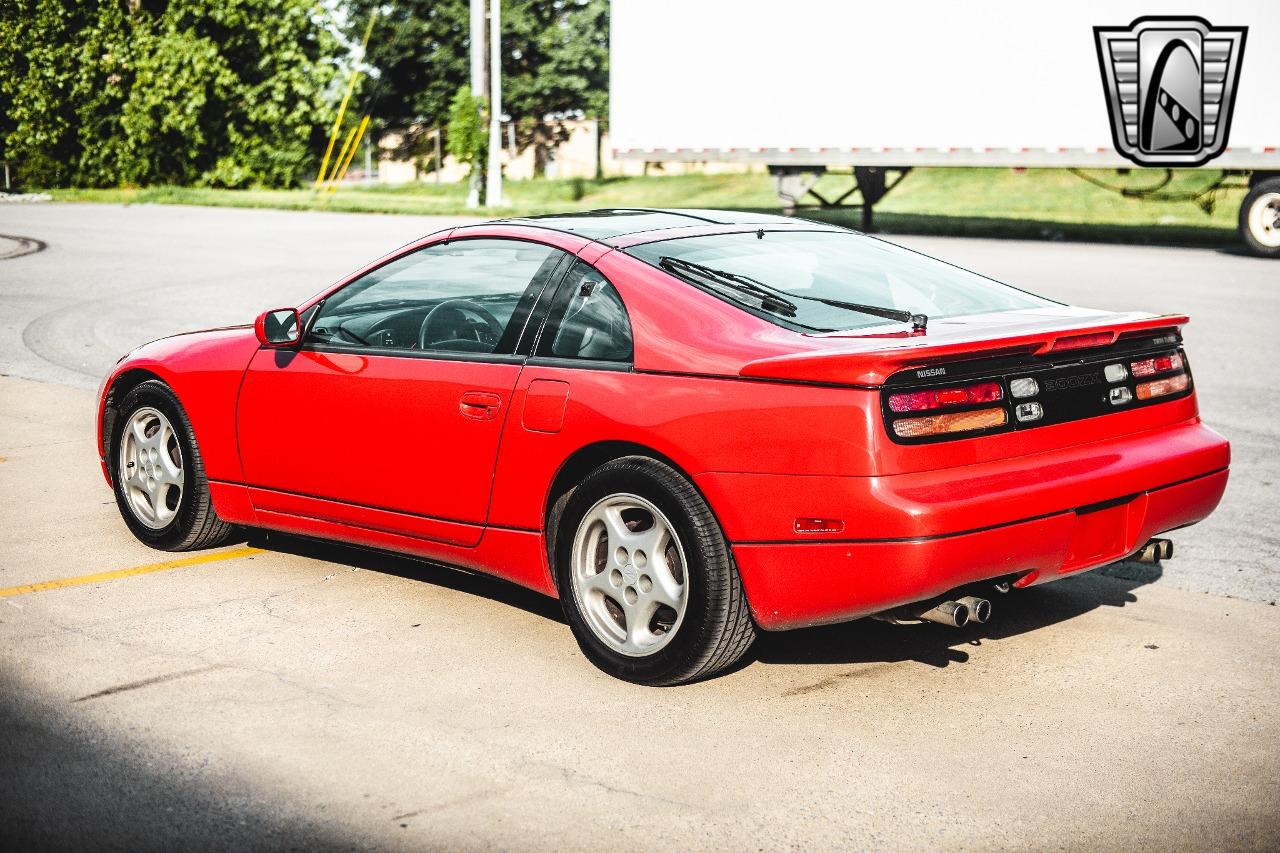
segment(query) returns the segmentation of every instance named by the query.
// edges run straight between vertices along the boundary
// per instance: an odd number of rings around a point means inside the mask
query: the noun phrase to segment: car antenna
[[[763,239],[765,232],[763,228],[759,228],[756,233],[757,239]]]

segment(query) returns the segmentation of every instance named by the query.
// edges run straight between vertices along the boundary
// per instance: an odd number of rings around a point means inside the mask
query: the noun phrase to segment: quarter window
[[[385,264],[350,284],[324,301],[308,333],[308,342],[349,347],[488,354],[512,354],[540,292],[567,255],[558,249],[535,243],[501,239],[469,239],[431,245]]]
[[[617,291],[605,277],[585,262],[577,261],[566,275],[559,289],[538,348],[538,355],[551,357],[616,362],[630,362],[633,355],[633,343],[631,327],[626,310]]]

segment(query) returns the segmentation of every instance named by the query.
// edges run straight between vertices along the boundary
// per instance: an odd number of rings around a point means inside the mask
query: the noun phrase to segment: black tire
[[[554,549],[556,579],[564,613],[584,654],[598,668],[619,679],[646,685],[674,685],[707,678],[733,665],[747,652],[756,635],[737,567],[718,523],[704,499],[688,480],[668,465],[646,457],[632,456],[611,461],[593,470],[556,508],[558,526]],[[621,655],[596,636],[580,609],[573,587],[571,557],[576,531],[589,510],[604,498],[617,493],[640,496],[661,510],[678,536],[684,551],[687,598],[685,613],[670,640],[656,652],[642,656]]]
[[[150,380],[135,387],[124,396],[112,426],[107,458],[119,511],[131,532],[147,546],[166,551],[185,551],[210,548],[225,544],[237,536],[237,528],[219,519],[213,507],[202,458],[188,417],[174,392],[160,380]],[[128,502],[120,466],[120,448],[126,426],[135,412],[145,406],[161,412],[169,421],[180,449],[185,480],[173,519],[163,528],[154,529],[138,520]]]
[[[1246,246],[1251,253],[1261,257],[1272,258],[1280,258],[1280,245],[1269,245],[1263,241],[1263,235],[1257,232],[1258,221],[1257,217],[1265,213],[1261,209],[1254,211],[1269,203],[1275,204],[1275,196],[1280,195],[1280,176],[1263,179],[1255,183],[1250,189],[1240,207],[1238,222],[1238,229]]]

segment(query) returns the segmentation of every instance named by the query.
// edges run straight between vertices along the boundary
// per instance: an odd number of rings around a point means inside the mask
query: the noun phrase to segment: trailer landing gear
[[[862,213],[862,231],[869,233],[874,232],[873,207],[906,176],[911,167],[852,167],[851,174],[854,184],[837,197],[829,199],[815,190],[818,181],[826,174],[838,174],[824,166],[789,166],[771,165],[768,170],[774,181],[776,193],[786,215],[794,215],[799,208],[833,209],[860,206]],[[846,203],[856,192],[859,198],[854,203]],[[897,174],[889,180],[890,172]],[[816,201],[805,202],[810,197]]]

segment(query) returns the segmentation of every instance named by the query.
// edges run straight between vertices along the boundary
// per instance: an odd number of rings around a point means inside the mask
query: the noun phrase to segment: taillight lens
[[[1139,378],[1150,376],[1175,370],[1181,370],[1184,366],[1184,362],[1180,354],[1174,354],[1144,359],[1132,362],[1130,368],[1132,375]]]
[[[897,413],[925,411],[958,405],[967,405],[997,402],[1004,398],[1001,384],[994,382],[985,382],[966,386],[916,391],[894,394],[889,397],[889,409]]]
[[[1188,386],[1189,378],[1184,372],[1178,375],[1138,384],[1136,388],[1136,395],[1139,400],[1147,400],[1184,391]]]
[[[1004,425],[1007,421],[1007,413],[1004,408],[989,408],[974,411],[938,414],[930,416],[900,419],[893,422],[893,429],[896,435],[902,438],[914,438],[985,429]]]

